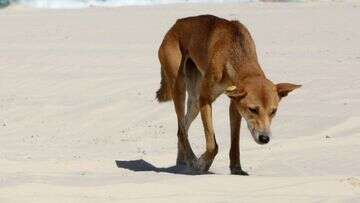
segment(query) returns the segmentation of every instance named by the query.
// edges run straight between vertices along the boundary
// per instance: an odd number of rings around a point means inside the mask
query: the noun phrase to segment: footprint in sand
[[[354,177],[350,177],[345,179],[344,179],[340,182],[345,182],[349,184],[355,188],[360,189],[360,179]]]
[[[360,127],[358,124],[360,121],[360,117],[351,117],[349,118],[343,122],[328,129],[321,133],[321,137],[330,136],[328,137],[339,136],[350,136],[354,135],[354,131],[356,133],[360,131]]]

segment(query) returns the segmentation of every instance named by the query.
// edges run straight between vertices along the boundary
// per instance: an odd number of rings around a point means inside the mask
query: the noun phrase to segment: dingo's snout
[[[265,144],[269,143],[270,139],[270,137],[268,135],[260,134],[258,140],[260,145],[261,144]]]

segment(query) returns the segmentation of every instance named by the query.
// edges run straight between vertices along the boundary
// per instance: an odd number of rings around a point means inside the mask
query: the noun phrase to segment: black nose
[[[262,144],[267,144],[270,140],[269,136],[263,135],[259,135],[259,142],[264,143]]]

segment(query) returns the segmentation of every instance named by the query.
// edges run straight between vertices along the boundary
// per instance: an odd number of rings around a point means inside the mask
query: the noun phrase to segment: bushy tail
[[[161,78],[160,87],[158,91],[156,93],[156,97],[159,103],[160,102],[164,102],[172,100],[172,90],[171,85],[167,79],[165,74],[163,68],[161,68]]]

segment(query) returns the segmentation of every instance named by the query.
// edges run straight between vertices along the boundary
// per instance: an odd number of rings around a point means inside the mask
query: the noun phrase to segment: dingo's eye
[[[273,110],[270,114],[270,116],[274,116],[276,113],[277,109],[276,108],[274,109]]]
[[[250,107],[249,106],[249,111],[254,114],[258,114],[259,112],[258,108],[254,107],[256,108]]]

